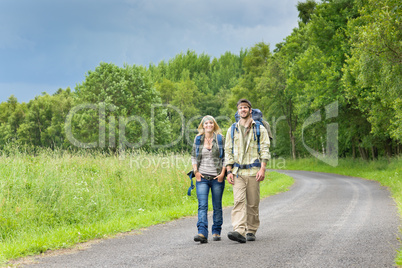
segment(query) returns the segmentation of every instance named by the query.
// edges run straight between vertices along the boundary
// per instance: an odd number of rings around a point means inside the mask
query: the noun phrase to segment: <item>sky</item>
[[[180,53],[190,50],[218,58],[227,51],[237,54],[243,49],[249,48],[260,42],[270,43],[271,51],[298,26],[298,12],[296,7],[298,0],[121,0],[0,0],[0,103],[8,100],[11,95],[17,97],[18,102],[28,102],[44,92],[52,95],[60,88],[65,89],[69,86],[73,91],[77,85],[83,82],[88,71],[93,70],[102,62],[112,63],[122,67],[124,64],[148,66],[151,62],[156,65],[163,60],[168,61]]]

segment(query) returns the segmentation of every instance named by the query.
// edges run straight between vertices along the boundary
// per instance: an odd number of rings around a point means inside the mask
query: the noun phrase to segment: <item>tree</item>
[[[23,122],[20,126],[18,130],[18,141],[23,144],[28,144],[36,146],[40,146],[49,147],[54,145],[54,142],[52,142],[52,137],[48,135],[47,129],[51,126],[52,116],[53,115],[52,110],[52,97],[45,92],[42,96],[38,96],[33,100],[29,101],[27,106],[28,110]]]
[[[170,80],[163,78],[161,82],[156,82],[155,85],[156,90],[158,91],[162,100],[162,103],[166,104],[170,104],[172,102],[175,90],[176,90],[175,85],[175,83]]]
[[[298,17],[303,21],[301,22],[305,23],[305,24],[309,22],[317,4],[314,0],[308,0],[305,2],[298,2],[297,7],[299,13]]]
[[[119,144],[125,144],[131,147],[137,147],[151,148],[151,143],[152,139],[158,141],[162,144],[169,141],[170,135],[170,125],[167,120],[166,113],[164,111],[153,114],[154,118],[151,118],[152,110],[156,107],[161,108],[161,100],[157,91],[152,85],[145,73],[145,69],[140,67],[127,65],[122,68],[112,64],[102,63],[93,71],[89,71],[84,82],[80,84],[76,87],[76,94],[75,105],[88,105],[88,109],[83,109],[75,113],[75,118],[73,118],[72,131],[81,142],[102,147],[106,147],[106,136],[108,136],[109,147],[114,148]],[[154,124],[154,136],[150,138],[152,122],[158,122],[158,125]]]
[[[348,25],[348,36],[350,37],[351,53],[347,60],[343,82],[346,88],[348,98],[356,101],[361,112],[367,114],[367,119],[371,126],[371,133],[385,142],[386,148],[391,144],[391,138],[400,141],[402,137],[402,62],[402,19],[402,10],[399,1],[394,0],[376,1],[369,0],[365,2],[359,2],[359,8],[360,16],[350,21]],[[388,156],[391,153],[386,149]]]
[[[198,128],[199,120],[201,117],[200,110],[198,109],[199,99],[200,93],[199,95],[198,89],[194,82],[188,78],[176,84],[176,89],[172,103],[173,106],[176,107],[181,114],[176,114],[172,119],[173,132],[181,137],[181,141],[178,145],[178,147],[181,151],[185,151],[191,148],[192,140],[189,134],[190,129],[188,128],[194,129]]]
[[[239,80],[238,84],[231,89],[233,95],[228,99],[227,105],[233,109],[235,109],[238,99],[242,98],[246,98],[250,100],[254,107],[258,107],[264,112],[265,107],[261,107],[261,103],[260,101],[263,96],[263,94],[256,89],[260,79],[265,70],[272,55],[268,44],[261,42],[253,46],[245,56],[242,64],[243,70],[243,74]]]
[[[21,125],[24,121],[25,116],[27,112],[27,107],[25,103],[22,104],[18,103],[17,98],[12,94],[7,101],[0,104],[0,146],[3,146],[9,143],[18,141],[18,137],[17,133]]]
[[[295,100],[296,96],[287,85],[287,63],[285,57],[280,53],[278,53],[273,56],[259,82],[257,88],[262,94],[264,96],[261,100],[262,106],[270,118],[279,118],[284,116],[287,123],[289,138],[291,149],[290,149],[292,158],[296,160],[296,138],[294,133],[298,122],[298,117],[295,111]],[[272,122],[275,137],[273,146],[277,146],[276,142],[278,135],[276,122]],[[280,149],[276,151],[287,151],[284,149]],[[283,144],[280,145],[283,148]]]

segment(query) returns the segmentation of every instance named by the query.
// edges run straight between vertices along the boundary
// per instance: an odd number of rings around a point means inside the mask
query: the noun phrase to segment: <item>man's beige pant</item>
[[[255,176],[239,176],[238,177],[234,176],[233,195],[234,193],[234,206],[231,215],[232,223],[234,231],[238,231],[241,235],[246,236],[246,233],[251,233],[255,234],[260,224],[259,217],[260,188]]]

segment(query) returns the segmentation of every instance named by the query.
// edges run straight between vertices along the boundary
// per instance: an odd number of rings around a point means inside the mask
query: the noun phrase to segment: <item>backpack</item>
[[[224,150],[223,139],[221,134],[217,134],[217,139],[219,151],[219,158],[222,159],[223,159],[224,155]],[[189,176],[191,183],[187,193],[188,196],[191,196],[191,190],[195,188],[192,178],[195,177],[193,170],[192,170],[186,174]],[[201,142],[201,135],[200,135],[196,137],[195,146],[196,144],[196,157],[198,157],[199,153],[199,149]]]
[[[258,153],[260,150],[260,127],[261,125],[266,128],[270,141],[272,141],[273,137],[271,131],[269,123],[263,119],[263,115],[261,111],[258,109],[252,109],[252,118],[255,122],[255,131],[258,147]],[[236,127],[236,123],[240,120],[240,115],[236,111],[235,116],[236,122],[232,124],[231,129],[232,148],[232,152],[233,154],[234,146],[234,134],[235,130],[239,131]]]

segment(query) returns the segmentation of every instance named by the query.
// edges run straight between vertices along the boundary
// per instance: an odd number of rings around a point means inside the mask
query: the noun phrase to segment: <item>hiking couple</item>
[[[223,220],[222,213],[222,198],[225,185],[225,174],[227,182],[233,185],[234,204],[231,216],[233,231],[228,233],[228,239],[242,243],[256,240],[255,235],[259,226],[259,210],[260,194],[259,183],[264,180],[267,162],[270,158],[269,150],[270,142],[267,129],[258,121],[253,120],[251,103],[246,99],[240,99],[237,104],[237,113],[240,119],[228,129],[225,144],[221,134],[221,130],[214,118],[208,115],[203,118],[198,128],[199,133],[196,137],[193,145],[192,158],[193,173],[196,179],[196,190],[198,202],[198,220],[197,224],[198,234],[194,237],[194,241],[202,243],[208,243],[208,221],[207,217],[209,192],[211,189],[213,209],[213,220],[212,231],[213,241],[220,241]]]

